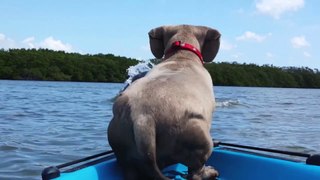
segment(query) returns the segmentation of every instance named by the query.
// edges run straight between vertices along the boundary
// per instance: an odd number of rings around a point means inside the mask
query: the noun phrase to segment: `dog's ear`
[[[217,30],[209,28],[206,34],[205,40],[202,48],[202,52],[203,58],[205,62],[210,62],[214,59],[218,52],[220,45],[220,39],[221,35]]]
[[[149,38],[150,46],[152,52],[155,57],[159,59],[163,57],[165,48],[163,39],[164,33],[164,29],[163,27],[159,27],[154,29],[153,29],[147,34],[149,34]]]

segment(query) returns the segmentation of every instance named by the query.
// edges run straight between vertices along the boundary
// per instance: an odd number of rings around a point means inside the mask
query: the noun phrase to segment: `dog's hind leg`
[[[141,161],[141,167],[140,171],[145,174],[148,178],[155,179],[163,180],[167,180],[170,178],[165,177],[161,172],[157,164],[156,151],[156,140],[155,123],[153,119],[152,120],[150,116],[144,115],[139,115],[139,116],[134,123],[133,128],[134,132],[134,136],[138,154],[139,154],[139,158]]]
[[[205,123],[203,123],[204,119],[194,118],[188,120],[188,121],[185,125],[184,131],[180,134],[182,134],[179,139],[179,144],[180,148],[178,149],[181,155],[179,160],[188,167],[188,175],[187,179],[198,180],[204,179],[208,180],[210,179],[214,179],[218,176],[218,172],[213,168],[209,166],[205,166],[205,163],[211,154],[213,145],[208,128]]]

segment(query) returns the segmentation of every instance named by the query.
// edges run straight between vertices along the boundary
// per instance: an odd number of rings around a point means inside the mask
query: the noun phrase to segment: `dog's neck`
[[[176,52],[179,50],[186,50],[192,52],[198,56],[201,63],[204,64],[203,59],[201,52],[197,48],[192,45],[187,43],[183,43],[180,41],[177,41],[173,42],[171,46],[168,50],[165,55],[165,59],[169,58],[171,56]]]

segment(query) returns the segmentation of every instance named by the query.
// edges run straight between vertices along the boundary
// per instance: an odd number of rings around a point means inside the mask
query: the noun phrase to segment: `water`
[[[0,81],[0,175],[0,179],[38,179],[42,168],[51,165],[55,165],[109,149],[106,139],[106,130],[108,122],[111,118],[112,114],[112,99],[118,92],[122,88],[122,84],[52,82],[21,81]]]
[[[219,106],[214,115],[214,120],[212,126],[212,134],[214,138],[222,141],[271,148],[309,153],[313,153],[320,152],[320,108],[320,90],[316,89],[295,89],[273,88],[258,88],[236,87],[215,87],[215,93]]]
[[[40,179],[41,170],[46,167],[63,163],[110,149],[106,139],[106,127],[112,116],[112,100],[125,84],[100,83],[56,82],[22,81],[0,81],[0,179]],[[320,110],[320,90],[304,89],[258,88],[232,87],[215,87],[215,93],[217,105],[211,132],[214,138],[226,142],[311,153],[320,152]]]

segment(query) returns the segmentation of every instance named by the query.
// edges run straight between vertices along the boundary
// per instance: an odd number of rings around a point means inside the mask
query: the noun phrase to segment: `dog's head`
[[[220,43],[220,33],[216,30],[208,27],[202,26],[180,25],[178,26],[162,26],[151,30],[149,33],[150,44],[151,50],[154,56],[159,59],[163,57],[163,56],[171,47],[172,43],[176,41],[180,41],[191,44],[200,50],[202,54],[204,62],[211,62],[215,57],[219,49]]]

